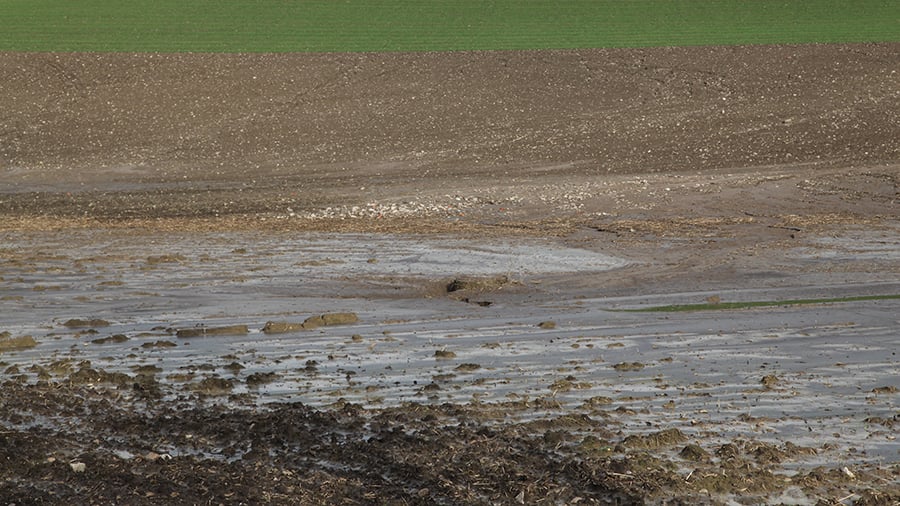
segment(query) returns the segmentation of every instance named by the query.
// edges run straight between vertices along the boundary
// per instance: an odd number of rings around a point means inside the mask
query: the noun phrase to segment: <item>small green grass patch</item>
[[[644,308],[626,309],[617,310],[624,312],[684,312],[741,309],[765,307],[823,304],[861,301],[882,300],[900,299],[900,293],[890,295],[876,295],[813,299],[796,299],[777,301],[722,302],[717,304],[705,303],[677,305],[656,306]]]

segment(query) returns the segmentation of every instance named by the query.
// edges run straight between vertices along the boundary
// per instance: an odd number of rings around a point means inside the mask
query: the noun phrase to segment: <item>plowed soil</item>
[[[539,239],[627,259],[629,265],[589,276],[559,274],[513,290],[508,303],[527,304],[531,297],[572,301],[587,294],[625,297],[707,290],[898,282],[897,239],[900,191],[900,43],[875,44],[387,54],[104,54],[0,53],[0,287],[27,284],[27,268],[90,243],[95,232],[147,247],[145,263],[181,264],[185,258],[156,256],[191,234],[237,234],[281,241],[316,233],[398,234],[408,238],[441,236],[461,241]],[[295,402],[262,406],[254,395],[203,391],[176,397],[150,374],[109,375],[77,357],[31,370],[0,347],[0,502],[14,504],[643,504],[727,504],[897,504],[900,498],[898,454],[854,471],[840,462],[802,464],[828,452],[827,434],[816,448],[739,439],[712,444],[699,429],[691,441],[677,429],[634,433],[605,423],[614,413],[508,416],[551,409],[535,400],[503,403],[402,403],[367,409],[345,401],[315,408]],[[19,294],[0,298],[0,343],[23,337],[4,332],[29,302]],[[890,439],[900,417],[881,412],[869,422]],[[888,376],[872,404],[896,413]],[[446,297],[429,288],[414,293],[392,288],[390,299]],[[490,288],[456,298],[487,307],[495,300]],[[102,273],[121,258],[99,254],[89,263]],[[848,257],[821,256],[840,238]],[[122,307],[122,319],[138,314],[141,307]],[[666,418],[689,420],[676,405]],[[574,378],[559,388],[580,389]]]

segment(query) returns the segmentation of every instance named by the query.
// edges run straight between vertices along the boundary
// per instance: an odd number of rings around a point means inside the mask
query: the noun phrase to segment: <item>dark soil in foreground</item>
[[[0,430],[0,496],[8,504],[489,504],[717,504],[733,494],[745,505],[799,499],[812,504],[840,504],[838,492],[852,490],[856,505],[895,504],[900,494],[880,486],[898,478],[884,470],[851,477],[836,469],[818,468],[790,477],[772,473],[779,465],[816,454],[814,450],[789,444],[779,446],[743,440],[723,444],[712,453],[691,442],[676,428],[628,438],[605,429],[603,418],[577,415],[512,424],[501,422],[503,406],[411,405],[368,412],[341,402],[322,412],[297,404],[279,404],[265,408],[224,406],[206,402],[202,397],[169,405],[155,402],[154,382],[139,378],[106,391],[67,382],[29,386],[6,382],[0,406],[4,423],[16,427]],[[782,492],[792,484],[806,492]]]

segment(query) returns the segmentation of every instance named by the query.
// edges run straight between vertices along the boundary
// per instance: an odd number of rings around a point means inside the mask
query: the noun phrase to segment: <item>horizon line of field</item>
[[[676,2],[665,0],[633,0],[627,3],[592,0],[570,0],[568,12],[555,2],[496,0],[487,8],[473,0],[452,0],[437,4],[395,1],[392,6],[370,0],[263,4],[261,8],[249,12],[245,1],[219,0],[210,12],[195,8],[199,4],[162,0],[142,10],[106,0],[90,0],[73,5],[68,3],[15,0],[0,6],[0,50],[39,51],[315,52],[507,50],[572,49],[619,47],[891,42],[900,41],[900,8],[880,0],[862,0],[850,6],[831,0],[805,1],[802,9],[791,3],[762,0],[748,4],[735,0]]]

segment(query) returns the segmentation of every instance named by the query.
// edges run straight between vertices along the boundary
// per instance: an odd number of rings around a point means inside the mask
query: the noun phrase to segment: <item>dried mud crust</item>
[[[852,495],[856,504],[892,504],[900,498],[897,469],[843,471],[819,467],[791,476],[780,473],[781,465],[815,456],[816,449],[737,440],[709,448],[693,443],[678,429],[650,429],[646,435],[623,436],[607,428],[602,418],[576,414],[521,423],[503,422],[503,411],[520,409],[524,406],[456,405],[429,406],[413,404],[383,410],[366,410],[338,401],[331,409],[315,410],[299,404],[228,408],[196,398],[171,405],[157,404],[146,382],[128,380],[113,388],[98,388],[66,381],[27,386],[6,381],[1,404],[5,428],[0,433],[0,472],[5,477],[0,492],[6,502],[37,504],[77,501],[86,504],[232,503],[313,504],[608,504],[683,503],[724,504],[731,493],[751,502],[801,500],[833,505]],[[40,428],[28,426],[38,418],[44,420]]]

